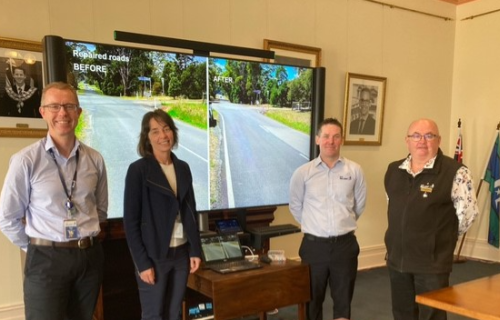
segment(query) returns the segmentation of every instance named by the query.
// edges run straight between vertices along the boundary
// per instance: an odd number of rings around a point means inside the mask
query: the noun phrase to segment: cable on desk
[[[254,253],[252,249],[250,247],[242,245],[241,247],[246,250],[250,252],[251,257],[252,258],[247,260],[251,261],[254,261],[257,257]]]

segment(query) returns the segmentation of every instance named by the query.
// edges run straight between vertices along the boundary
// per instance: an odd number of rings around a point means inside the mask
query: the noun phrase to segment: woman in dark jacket
[[[189,274],[194,272],[199,268],[201,261],[201,246],[191,171],[187,163],[177,158],[171,151],[178,143],[177,128],[172,118],[163,110],[156,110],[143,115],[138,151],[142,158],[130,164],[126,175],[124,201],[124,223],[127,241],[135,265],[142,310],[142,320],[178,319],[180,312]]]

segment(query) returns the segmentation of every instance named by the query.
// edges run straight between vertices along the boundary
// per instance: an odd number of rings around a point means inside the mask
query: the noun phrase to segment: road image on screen
[[[209,63],[211,72],[210,91],[212,98],[210,106],[217,118],[217,126],[210,130],[211,192],[211,209],[240,208],[284,204],[288,203],[288,192],[291,175],[296,168],[309,160],[311,125],[312,69],[235,60],[210,58]]]
[[[205,262],[222,261],[229,260],[232,258],[242,258],[242,253],[241,249],[237,235],[214,235],[216,236],[204,237],[201,238],[202,248]]]
[[[125,176],[129,165],[139,158],[137,148],[142,118],[145,113],[160,108],[168,112],[174,119],[179,131],[179,146],[172,151],[181,159],[189,163],[193,176],[194,186],[198,209],[208,209],[208,137],[206,87],[206,58],[147,50],[81,42],[67,41],[66,45],[69,75],[69,79],[78,89],[78,95],[83,111],[78,130],[78,135],[81,140],[101,152],[106,162],[109,188],[109,218],[123,217],[123,197]]]
[[[123,197],[125,176],[129,165],[139,158],[137,147],[142,117],[146,112],[161,108],[172,116],[179,130],[179,146],[172,151],[181,159],[188,163],[192,171],[197,210],[202,211],[270,206],[288,203],[288,186],[291,175],[296,168],[309,160],[311,125],[312,69],[308,68],[191,55],[70,40],[66,40],[65,44],[69,82],[78,88],[78,95],[83,111],[77,131],[80,140],[101,152],[106,162],[109,186],[109,218],[121,218],[123,214]]]

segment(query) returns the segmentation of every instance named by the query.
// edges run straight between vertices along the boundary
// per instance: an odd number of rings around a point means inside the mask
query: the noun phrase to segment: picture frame
[[[348,72],[346,75],[345,100],[343,124],[344,130],[344,145],[369,145],[376,146],[381,145],[382,141],[383,121],[385,102],[387,78],[378,76],[365,75]]]
[[[263,46],[265,50],[275,51],[274,63],[283,64],[287,64],[306,67],[317,67],[321,66],[321,48],[289,43],[274,40],[264,39],[264,44]],[[270,62],[267,58],[265,61]]]
[[[41,42],[10,38],[0,37],[0,137],[16,137],[37,138],[46,136],[47,132],[47,127],[46,123],[39,114],[38,109],[40,105],[41,92],[43,87],[42,45]],[[24,70],[25,78],[25,92],[21,92],[17,93],[13,90],[15,81],[14,77],[15,71],[18,66]],[[17,106],[18,114],[11,115],[11,110]],[[16,100],[12,96],[20,98]]]

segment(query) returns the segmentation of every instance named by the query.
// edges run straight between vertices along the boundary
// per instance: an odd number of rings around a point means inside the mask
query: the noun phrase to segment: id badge
[[[68,220],[65,220],[64,223],[64,227],[66,239],[69,240],[78,239],[79,237],[78,227],[77,224],[76,220],[72,219]]]
[[[174,238],[181,239],[183,238],[183,226],[180,220],[178,219],[176,219],[174,226]]]

